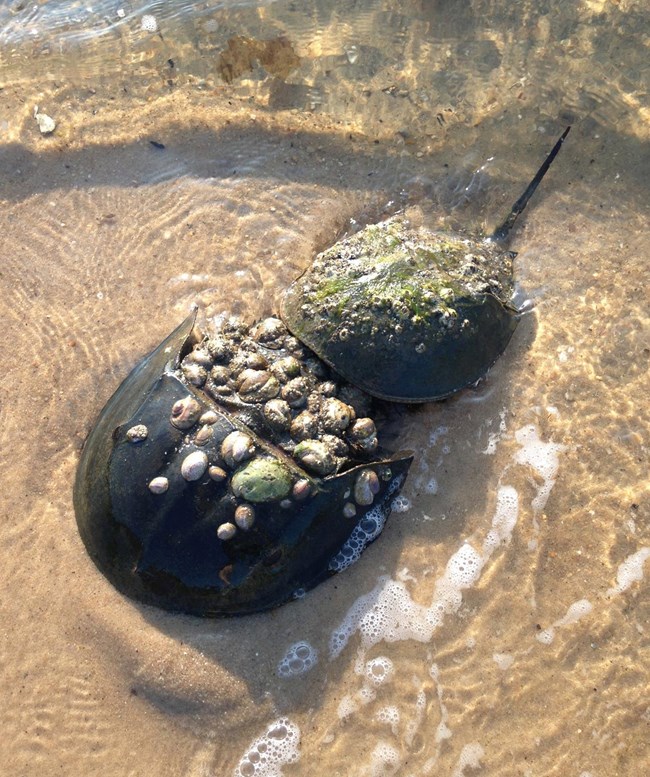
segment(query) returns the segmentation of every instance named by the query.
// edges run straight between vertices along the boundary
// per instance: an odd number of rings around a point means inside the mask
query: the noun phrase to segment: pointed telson
[[[495,242],[502,242],[506,240],[516,220],[525,208],[559,151],[571,128],[569,125],[560,137],[528,186],[521,196],[514,204],[510,212],[504,221],[493,233],[487,240]]]

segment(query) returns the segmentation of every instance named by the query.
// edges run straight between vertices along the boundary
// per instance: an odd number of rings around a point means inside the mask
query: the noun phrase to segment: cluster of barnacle
[[[482,245],[467,245],[469,250],[459,257],[459,265],[455,275],[471,294],[491,293],[504,302],[509,301],[513,290],[512,276],[513,272],[513,261],[515,254],[489,242],[484,241]]]
[[[363,392],[335,378],[325,364],[292,337],[280,319],[270,318],[250,327],[234,322],[225,323],[216,335],[199,342],[183,359],[175,376],[188,386],[188,394],[170,407],[169,423],[184,434],[177,453],[179,465],[155,476],[147,483],[151,493],[161,495],[171,490],[174,477],[189,482],[223,484],[224,506],[216,533],[221,540],[231,540],[239,530],[250,531],[262,506],[274,503],[286,511],[308,499],[318,491],[317,479],[335,475],[361,463],[369,463],[356,473],[340,510],[346,518],[355,518],[358,509],[372,505],[381,488],[381,481],[391,479],[390,467],[374,467],[374,455],[378,449],[377,431],[373,419],[360,413],[368,410],[371,401]],[[146,441],[149,431],[139,423],[126,432],[127,441],[136,445]],[[214,400],[214,405],[203,399],[207,396]]]
[[[298,478],[282,461],[268,453],[250,434],[234,428],[213,410],[205,411],[194,396],[188,395],[172,405],[170,423],[179,430],[189,432],[183,443],[183,456],[180,466],[180,474],[185,481],[201,481],[207,477],[210,481],[229,486],[237,502],[232,504],[233,509],[232,520],[222,520],[216,531],[221,540],[232,539],[238,528],[246,532],[253,527],[256,516],[255,505],[278,501],[284,509],[293,505],[292,499],[299,502],[311,496],[312,485],[308,479]],[[165,476],[157,476],[150,481],[149,488],[152,493],[163,494],[169,489],[169,479]]]
[[[424,353],[426,346],[422,339],[431,340],[436,333],[441,340],[457,325],[458,312],[452,307],[454,299],[461,297],[467,282],[465,277],[478,273],[478,280],[473,280],[473,288],[482,283],[481,290],[491,290],[494,283],[485,281],[489,273],[489,251],[475,256],[467,253],[470,242],[461,238],[455,240],[446,234],[411,231],[406,224],[396,220],[370,227],[342,241],[316,258],[310,274],[300,282],[303,300],[302,313],[307,319],[345,320],[337,329],[336,336],[341,341],[362,337],[381,343],[396,337],[409,341],[415,339],[413,346],[418,353]],[[465,253],[465,259],[459,273],[454,266]]]
[[[375,422],[369,416],[370,398],[362,392],[337,378],[321,360],[292,337],[280,319],[270,317],[250,327],[235,321],[224,324],[216,335],[198,344],[182,361],[181,371],[185,381],[203,390],[217,403],[239,418],[259,436],[277,446],[313,475],[323,477],[337,473],[353,462],[368,461],[379,447]]]

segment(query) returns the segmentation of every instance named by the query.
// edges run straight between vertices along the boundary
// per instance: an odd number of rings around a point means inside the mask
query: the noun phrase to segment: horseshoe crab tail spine
[[[502,242],[506,240],[516,220],[526,206],[557,155],[571,128],[569,125],[560,137],[528,186],[521,196],[513,205],[510,212],[505,220],[487,239],[491,242]]]

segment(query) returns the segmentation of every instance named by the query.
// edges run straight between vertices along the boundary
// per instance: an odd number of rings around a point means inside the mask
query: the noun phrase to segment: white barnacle
[[[218,416],[216,412],[212,410],[209,410],[203,413],[199,419],[199,422],[204,425],[211,425],[216,423],[218,419]]]
[[[163,494],[168,490],[169,486],[169,480],[165,477],[160,476],[152,479],[149,484],[149,490],[154,494]]]
[[[220,540],[225,541],[231,539],[236,533],[237,529],[235,525],[229,522],[227,522],[220,525],[217,529],[217,535]]]
[[[343,508],[343,513],[344,517],[348,518],[352,518],[357,514],[356,506],[350,502],[346,502]]]
[[[367,506],[372,505],[375,495],[380,491],[380,483],[377,475],[372,469],[363,469],[357,476],[354,487],[354,499],[358,505]]]
[[[235,511],[235,517],[234,515],[236,526],[247,532],[253,525],[255,520],[255,511],[250,505],[242,504],[237,507]]]
[[[195,481],[201,478],[207,470],[208,464],[208,458],[205,452],[201,451],[194,451],[186,456],[181,465],[181,475],[188,481]]]
[[[247,434],[237,431],[233,431],[223,439],[221,450],[221,454],[225,462],[232,467],[248,459],[254,454],[255,448],[253,441]]]
[[[146,439],[148,435],[148,431],[147,427],[143,424],[137,424],[127,430],[126,435],[128,441],[135,444],[142,442]]]
[[[171,410],[170,422],[178,429],[182,430],[186,430],[192,427],[196,422],[202,413],[201,407],[198,401],[190,395],[187,396],[175,402]]]
[[[216,466],[210,466],[208,470],[209,477],[216,482],[221,482],[227,479],[227,473],[223,468]]]

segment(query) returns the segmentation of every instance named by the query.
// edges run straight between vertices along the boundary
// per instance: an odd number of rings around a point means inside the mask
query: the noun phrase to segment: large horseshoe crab
[[[400,218],[369,226],[318,255],[311,267],[284,293],[280,318],[269,318],[250,326],[231,321],[209,335],[196,334],[194,312],[130,373],[103,409],[84,446],[73,492],[80,535],[97,566],[120,591],[147,604],[204,616],[242,614],[269,609],[294,598],[355,561],[381,531],[407,475],[413,454],[383,450],[373,414],[373,397],[403,402],[422,402],[446,397],[481,378],[504,350],[519,320],[512,303],[514,254],[507,249],[507,236],[564,142],[568,127],[502,225],[487,239],[409,228]]]

